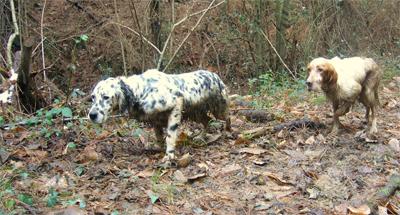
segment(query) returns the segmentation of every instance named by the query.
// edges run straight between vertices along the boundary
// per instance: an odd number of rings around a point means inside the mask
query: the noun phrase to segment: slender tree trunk
[[[160,6],[159,8],[160,0],[151,0],[150,5],[150,22],[152,34],[152,41],[155,46],[160,50],[161,50],[161,38],[160,40],[161,31]],[[160,58],[159,57],[157,53],[156,54],[156,59]]]
[[[280,0],[276,0],[276,25],[277,29],[276,42],[276,48],[278,53],[283,60],[285,60],[286,50],[286,31],[289,26],[288,20],[289,8],[289,0],[284,0],[282,4]],[[278,59],[277,62],[277,70],[280,74],[284,75],[283,74],[284,65]]]
[[[255,0],[254,11],[254,34],[255,52],[256,76],[257,77],[262,74],[264,73],[263,53],[264,53],[262,36],[261,29],[262,12],[261,0]]]
[[[32,50],[35,43],[34,39],[31,37],[24,41],[21,53],[20,65],[16,72],[18,74],[17,83],[17,87],[19,100],[26,112],[33,112],[39,108],[41,108],[39,101],[33,96],[31,91],[29,87],[30,87],[30,70]]]

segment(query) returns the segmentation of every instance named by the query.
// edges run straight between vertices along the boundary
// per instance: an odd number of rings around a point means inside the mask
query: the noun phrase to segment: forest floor
[[[2,163],[0,173],[1,213],[26,214],[227,214],[345,214],[355,207],[363,212],[362,204],[372,199],[388,183],[391,176],[399,174],[399,149],[400,123],[398,82],[382,84],[393,87],[382,87],[380,95],[382,107],[377,121],[379,132],[376,136],[365,134],[370,126],[365,123],[365,108],[360,104],[356,104],[350,113],[340,119],[342,126],[338,135],[329,135],[332,125],[333,115],[330,102],[323,102],[322,94],[306,93],[294,96],[289,90],[277,95],[254,99],[249,98],[252,106],[239,106],[232,101],[232,133],[221,132],[224,122],[211,123],[213,132],[205,144],[194,144],[191,138],[202,128],[194,123],[185,123],[181,129],[180,144],[177,154],[179,159],[189,152],[189,162],[173,162],[169,168],[163,168],[160,164],[165,153],[151,149],[154,139],[152,127],[119,117],[111,119],[104,125],[96,125],[84,120],[71,121],[69,125],[60,123],[30,127],[20,125],[1,132],[0,155]],[[305,128],[288,129],[255,137],[250,136],[239,138],[246,130],[295,121],[304,119],[325,124],[324,128]],[[272,121],[252,121],[238,114],[238,110],[247,110],[255,107],[265,110],[276,116]],[[389,198],[388,208],[395,211],[400,202],[400,194],[397,192]],[[90,104],[81,105],[84,113]],[[263,108],[263,101],[269,101]]]

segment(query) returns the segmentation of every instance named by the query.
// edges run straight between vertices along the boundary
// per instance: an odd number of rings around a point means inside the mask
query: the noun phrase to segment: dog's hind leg
[[[156,125],[154,126],[154,130],[156,138],[156,147],[160,149],[164,149],[164,145],[163,134],[162,126]]]
[[[378,132],[376,120],[377,112],[377,107],[378,106],[374,105],[371,107],[372,117],[372,123],[370,131],[370,133],[376,133]]]
[[[180,97],[175,99],[175,105],[170,114],[168,120],[167,130],[166,141],[167,146],[165,158],[164,156],[163,161],[164,162],[175,158],[174,152],[175,152],[177,138],[177,134],[178,128],[181,122],[182,117],[183,103],[183,98]]]

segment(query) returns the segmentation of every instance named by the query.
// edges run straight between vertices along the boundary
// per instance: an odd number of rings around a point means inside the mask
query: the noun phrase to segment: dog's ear
[[[338,87],[337,86],[338,75],[335,69],[331,63],[327,62],[326,62],[323,69],[324,69],[324,72],[322,74],[323,81],[323,85],[327,86],[330,91],[334,90]]]
[[[118,101],[119,105],[120,113],[123,114],[128,110],[132,104],[134,96],[132,90],[127,86],[123,80],[120,80],[119,83],[120,89],[120,93],[116,96],[118,96]]]

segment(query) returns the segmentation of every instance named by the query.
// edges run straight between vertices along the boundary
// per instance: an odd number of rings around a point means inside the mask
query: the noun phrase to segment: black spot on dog
[[[168,103],[163,99],[159,99],[158,102],[164,106]]]
[[[175,125],[170,126],[168,130],[173,131],[174,131],[178,128],[178,124],[173,124]]]
[[[157,100],[153,100],[151,104],[151,109],[155,109],[154,108],[157,102],[155,101]]]
[[[173,154],[175,150],[170,150],[166,153],[170,154]]]
[[[149,78],[148,80],[147,78],[147,83],[152,84],[153,83],[157,83],[158,81],[158,80],[153,78]]]

